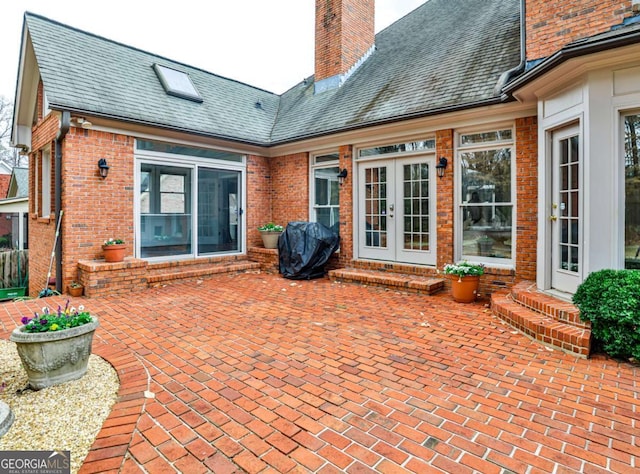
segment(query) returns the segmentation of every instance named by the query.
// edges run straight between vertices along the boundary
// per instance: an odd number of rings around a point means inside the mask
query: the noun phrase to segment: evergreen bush
[[[626,359],[632,357],[640,361],[640,270],[601,270],[590,274],[578,288],[573,298],[574,303],[580,311],[581,320],[591,321],[594,343],[611,356]]]

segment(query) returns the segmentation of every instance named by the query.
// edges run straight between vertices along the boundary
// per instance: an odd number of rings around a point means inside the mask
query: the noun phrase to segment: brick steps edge
[[[333,281],[338,281],[363,284],[400,289],[420,293],[433,294],[444,288],[444,279],[420,277],[415,275],[407,275],[392,273],[371,271],[367,271],[356,269],[336,269],[328,272],[329,278]]]
[[[549,346],[586,359],[590,354],[591,331],[587,328],[581,328],[565,323],[521,305],[508,294],[500,293],[494,293],[491,298],[491,307],[493,313],[508,324],[531,338]]]
[[[520,282],[511,289],[512,298],[523,306],[528,308],[534,311],[552,318],[556,320],[579,328],[590,329],[590,322],[585,322],[580,320],[579,310],[571,302],[563,301],[548,295],[544,294],[537,290],[535,283],[529,282]]]
[[[209,267],[164,273],[148,276],[147,279],[148,284],[155,284],[168,281],[192,279],[206,277],[210,275],[215,275],[225,273],[236,273],[249,271],[260,270],[260,264],[255,262],[238,262],[233,264],[219,265],[213,265]]]

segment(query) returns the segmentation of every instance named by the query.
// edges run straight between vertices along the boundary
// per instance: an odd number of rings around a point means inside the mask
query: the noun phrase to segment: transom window
[[[361,158],[373,156],[400,153],[405,153],[435,150],[435,139],[428,139],[424,140],[386,145],[368,148],[366,148],[359,150],[359,157]]]
[[[501,263],[511,263],[513,259],[514,240],[513,227],[514,192],[512,159],[513,153],[511,138],[512,134],[510,129],[464,134],[459,135],[459,150],[458,154],[460,170],[459,197],[459,223],[461,231],[460,253],[464,259]]]

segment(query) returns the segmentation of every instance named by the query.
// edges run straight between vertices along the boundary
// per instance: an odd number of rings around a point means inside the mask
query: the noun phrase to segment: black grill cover
[[[339,247],[339,235],[323,224],[312,222],[290,222],[279,238],[278,244],[279,254],[279,271],[285,278],[294,279],[310,279],[323,277],[325,273],[324,268],[330,257]]]

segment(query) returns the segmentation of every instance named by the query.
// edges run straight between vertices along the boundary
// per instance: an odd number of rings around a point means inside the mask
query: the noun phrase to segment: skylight
[[[198,102],[202,102],[203,101],[187,73],[181,71],[157,64],[152,65],[156,73],[167,94]]]

